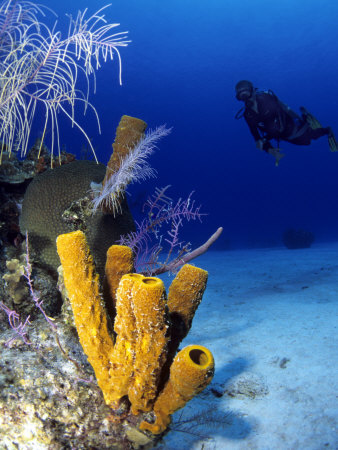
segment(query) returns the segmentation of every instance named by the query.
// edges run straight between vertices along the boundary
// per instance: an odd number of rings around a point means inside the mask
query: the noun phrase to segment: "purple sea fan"
[[[162,125],[153,130],[148,131],[145,135],[120,163],[119,169],[108,178],[104,185],[92,183],[91,187],[94,197],[92,204],[93,213],[104,206],[109,208],[113,212],[114,216],[121,211],[120,202],[126,190],[127,185],[132,183],[139,182],[156,175],[156,171],[149,165],[147,159],[154,151],[157,147],[158,140],[169,134],[171,130]]]

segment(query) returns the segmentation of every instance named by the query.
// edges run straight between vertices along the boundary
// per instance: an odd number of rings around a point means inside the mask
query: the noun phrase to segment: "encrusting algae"
[[[93,369],[107,405],[116,411],[126,398],[130,401],[131,414],[136,415],[151,411],[155,418],[150,422],[143,420],[139,429],[150,431],[154,434],[162,433],[170,423],[172,413],[183,406],[210,383],[214,372],[214,362],[211,352],[203,346],[187,346],[174,357],[180,342],[189,331],[193,316],[200,302],[205,289],[208,275],[206,271],[187,264],[183,266],[170,286],[168,302],[162,279],[124,272],[133,266],[133,253],[128,247],[112,246],[108,252],[110,262],[106,265],[106,282],[113,299],[115,317],[109,317],[100,292],[99,282],[84,234],[80,230],[70,233],[58,236],[57,247],[64,273],[64,281],[72,307],[81,345]],[[110,327],[110,322],[114,322],[114,334]]]

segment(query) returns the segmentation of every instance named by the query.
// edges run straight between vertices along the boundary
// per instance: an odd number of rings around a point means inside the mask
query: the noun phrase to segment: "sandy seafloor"
[[[284,248],[226,251],[210,251],[194,261],[195,265],[209,271],[208,286],[194,320],[192,328],[183,344],[203,344],[211,350],[215,358],[216,370],[214,378],[207,390],[174,415],[173,429],[157,448],[180,449],[246,449],[269,450],[298,449],[307,450],[338,449],[338,349],[337,342],[338,320],[338,243],[328,244],[318,244],[309,249],[291,250]]]

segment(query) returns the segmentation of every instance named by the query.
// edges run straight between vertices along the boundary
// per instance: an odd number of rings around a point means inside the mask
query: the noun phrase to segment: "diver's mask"
[[[253,93],[247,90],[243,90],[236,93],[236,98],[237,100],[247,102],[245,101],[249,100]]]

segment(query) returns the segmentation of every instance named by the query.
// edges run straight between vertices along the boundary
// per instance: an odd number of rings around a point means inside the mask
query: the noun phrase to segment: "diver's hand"
[[[256,141],[256,148],[262,150],[263,150],[264,145],[265,141],[264,139],[260,139]]]
[[[281,154],[278,148],[272,148],[268,150],[268,153],[275,157],[275,166],[278,167],[280,159],[281,159],[286,155],[282,153]]]
[[[273,148],[270,141],[268,139],[264,138],[263,138],[256,141],[256,148],[261,149],[259,150],[264,150],[265,152],[269,152],[269,150]]]

